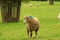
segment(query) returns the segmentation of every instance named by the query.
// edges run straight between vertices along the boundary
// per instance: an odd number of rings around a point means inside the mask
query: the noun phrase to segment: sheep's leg
[[[35,31],[36,37],[37,38],[38,38],[37,31]]]
[[[36,37],[37,35],[37,31],[35,31]]]
[[[32,36],[32,31],[30,31],[30,39]]]
[[[38,33],[38,27],[36,31],[35,29],[36,38],[38,38],[37,31]]]

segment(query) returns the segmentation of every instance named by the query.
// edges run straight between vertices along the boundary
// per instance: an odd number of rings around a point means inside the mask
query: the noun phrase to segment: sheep
[[[34,4],[29,4],[28,7],[32,7],[33,5]]]
[[[59,21],[60,19],[60,12],[57,17],[58,19]]]
[[[39,4],[37,4],[37,7],[39,7]]]
[[[35,32],[37,38],[37,33],[39,29],[39,22],[38,18],[31,16],[25,16],[24,18],[24,22],[26,25],[28,37],[29,35],[31,39],[32,35],[32,31],[36,31]]]

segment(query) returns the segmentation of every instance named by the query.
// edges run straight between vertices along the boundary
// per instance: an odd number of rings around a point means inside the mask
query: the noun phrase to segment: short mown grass
[[[0,12],[0,40],[60,40],[60,21],[57,20],[57,16],[60,11],[60,2],[54,2],[54,5],[49,5],[48,2],[44,2],[38,1],[40,2],[34,1],[29,2],[33,4],[33,6],[32,7],[28,7],[28,4],[30,3],[22,3],[21,9],[21,13],[20,20],[18,23],[4,23],[6,24],[2,23],[1,19],[2,21],[1,13],[1,9]],[[30,39],[27,35],[26,28],[24,24],[23,23],[23,17],[26,15],[30,15],[38,17],[38,18],[40,22],[40,28],[38,32],[38,39],[35,38],[35,35],[33,31],[33,37]],[[35,6],[39,3],[40,5],[40,7]],[[23,5],[26,4],[26,6]]]

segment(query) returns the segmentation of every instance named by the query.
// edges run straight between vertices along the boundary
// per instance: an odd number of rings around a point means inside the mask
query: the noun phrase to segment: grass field
[[[60,40],[60,21],[57,20],[57,16],[60,11],[60,2],[54,2],[54,5],[49,5],[48,2],[38,2],[34,1],[35,2],[29,2],[33,4],[33,6],[31,7],[26,6],[29,4],[27,2],[25,7],[23,2],[21,8],[21,16],[19,17],[21,17],[19,22],[17,23],[7,23],[5,24],[1,22],[2,17],[1,16],[1,12],[0,15],[0,40],[30,40],[29,36],[28,38],[27,35],[26,28],[24,24],[23,23],[23,16],[28,15],[30,15],[38,17],[40,21],[40,28],[38,32],[38,39],[35,38],[35,35],[33,31],[33,38],[32,36],[31,40]],[[40,5],[40,7],[38,7],[35,5],[39,3]],[[0,9],[0,11],[1,11],[1,10]]]

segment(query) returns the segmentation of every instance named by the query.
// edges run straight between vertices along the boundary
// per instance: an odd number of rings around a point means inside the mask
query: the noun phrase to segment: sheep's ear
[[[29,17],[27,16],[24,18],[29,19]]]
[[[25,17],[28,18],[28,16]]]

